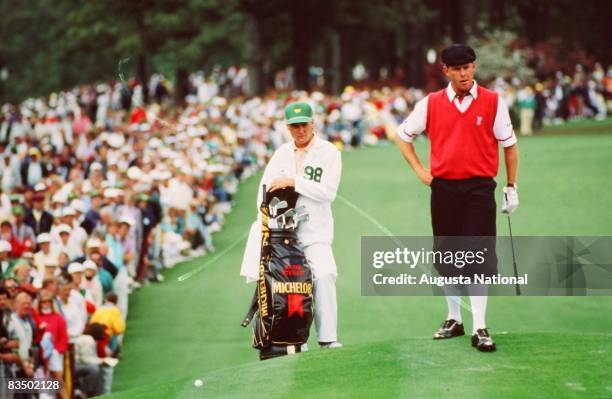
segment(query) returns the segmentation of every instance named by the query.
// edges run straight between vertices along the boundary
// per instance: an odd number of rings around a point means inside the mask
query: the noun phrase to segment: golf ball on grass
[[[201,388],[204,384],[203,380],[201,379],[196,379],[194,382],[194,386],[198,388]]]

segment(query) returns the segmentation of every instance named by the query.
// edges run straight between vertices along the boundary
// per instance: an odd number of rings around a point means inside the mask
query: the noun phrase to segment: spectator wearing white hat
[[[108,293],[113,291],[113,276],[108,269],[109,267],[110,261],[99,252],[90,252],[89,255],[90,259],[95,262],[98,268],[98,277],[102,286],[103,294],[105,295]],[[111,263],[111,267],[115,268]]]
[[[52,241],[50,233],[42,233],[37,236],[37,243],[40,250],[34,254],[34,266],[37,268],[38,272],[43,272],[45,266],[49,263],[58,263],[58,253],[56,249],[52,248],[51,241]]]
[[[33,276],[31,274],[32,268],[29,262],[25,258],[21,258],[16,260],[12,270],[12,275],[14,279],[18,282],[19,286],[30,285],[32,281]]]
[[[3,279],[11,275],[13,267],[15,262],[10,257],[12,249],[11,245],[8,241],[4,240],[0,240],[0,275]]]
[[[177,175],[169,181],[168,190],[168,194],[172,201],[173,206],[177,208],[184,209],[188,208],[189,203],[194,199],[194,191],[188,183],[188,177],[186,167],[182,166],[177,169]]]
[[[41,152],[35,147],[31,147],[28,151],[28,156],[22,161],[20,169],[22,180],[24,182],[28,185],[33,187],[43,179],[44,175],[44,170],[42,165],[40,161],[41,159]]]
[[[136,248],[135,253],[135,258],[137,261],[139,254],[139,249],[142,243],[142,236],[143,232],[142,225],[142,212],[137,206],[137,200],[138,194],[132,194],[134,193],[125,196],[124,204],[117,207],[116,213],[122,216],[120,218],[129,218],[132,222],[129,233],[134,239]],[[136,274],[132,274],[131,269],[127,269],[132,277]]]
[[[71,275],[75,273],[82,273],[83,267],[80,263],[74,262],[68,266],[68,275],[62,275],[58,280],[57,304],[59,312],[61,313],[66,321],[70,343],[74,343],[75,339],[82,334],[87,321],[87,312],[84,297],[77,291],[73,289],[73,280]]]
[[[63,223],[61,223],[53,228],[51,233],[52,237],[52,241],[53,247],[57,249],[59,253],[60,252],[65,252],[71,260],[74,256],[69,253],[68,247],[70,235],[72,230],[70,226]],[[58,220],[62,220],[59,217]]]
[[[14,188],[21,185],[20,160],[18,153],[11,153],[10,155],[6,155],[2,160],[2,173],[0,181],[0,185],[3,191],[10,192]]]
[[[70,206],[76,213],[75,222],[82,222],[81,218],[85,215],[88,209],[86,205],[81,199],[77,198],[75,198],[70,202]]]
[[[37,289],[44,288],[44,281],[54,279],[60,274],[59,261],[57,257],[55,259],[51,258],[44,259],[46,260],[42,267],[42,270],[39,270],[33,280],[33,286]]]
[[[116,276],[118,271],[116,267],[106,256],[108,249],[98,236],[93,236],[86,242],[86,253],[87,257],[95,262],[100,267],[104,270],[104,272],[100,271],[101,276],[100,280],[105,288],[105,282],[110,281],[110,286],[109,290],[112,290],[112,281]],[[74,259],[75,262],[85,262],[85,257]]]
[[[61,209],[67,201],[67,195],[60,191],[58,192],[57,192],[51,197],[51,201],[50,206],[52,211],[54,211],[59,210],[59,214],[57,216],[58,218],[61,217]],[[53,216],[56,217],[55,213]]]
[[[87,238],[87,233],[79,224],[76,218],[77,214],[76,210],[71,207],[64,207],[62,214],[62,222],[71,228],[67,246],[70,257],[72,259],[83,256],[83,248]]]
[[[90,164],[89,169],[89,176],[90,180],[103,180],[104,178],[104,168],[101,162],[95,161]],[[101,146],[100,148],[106,148],[102,146]],[[100,153],[97,155],[101,155]]]
[[[81,282],[81,289],[85,290],[86,293],[85,298],[91,297],[96,308],[102,306],[104,297],[103,296],[103,291],[101,283],[98,276],[98,267],[94,261],[87,259],[83,264],[83,279]]]

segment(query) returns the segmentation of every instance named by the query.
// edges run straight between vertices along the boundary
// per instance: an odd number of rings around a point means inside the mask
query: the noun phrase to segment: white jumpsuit
[[[331,247],[333,239],[333,219],[331,209],[331,204],[335,198],[341,175],[341,156],[337,148],[329,142],[315,135],[313,144],[308,150],[300,170],[296,170],[295,154],[295,146],[293,142],[286,143],[277,149],[267,166],[259,186],[257,201],[258,209],[262,199],[262,185],[269,187],[273,180],[280,177],[294,177],[296,192],[300,194],[297,201],[297,207],[304,206],[309,217],[308,221],[300,224],[297,231],[298,238],[303,246],[305,255],[313,272],[315,309],[315,323],[319,342],[337,342],[337,311],[336,288],[337,269]],[[240,275],[246,277],[248,283],[258,279],[261,235],[261,215],[251,227],[244,255]]]

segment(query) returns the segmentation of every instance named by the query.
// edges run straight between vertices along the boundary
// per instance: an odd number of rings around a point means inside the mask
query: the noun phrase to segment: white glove
[[[519,201],[518,194],[516,187],[508,186],[503,187],[503,193],[501,213],[505,214],[510,215],[515,212],[519,205]]]

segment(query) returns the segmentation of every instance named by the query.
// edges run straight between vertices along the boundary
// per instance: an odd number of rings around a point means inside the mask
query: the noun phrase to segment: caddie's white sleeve
[[[326,202],[332,202],[335,198],[339,184],[341,175],[341,156],[339,151],[334,148],[327,157],[321,176],[320,182],[306,179],[304,176],[295,176],[295,191],[300,194],[317,201]]]
[[[427,95],[426,97],[417,102],[414,109],[409,115],[399,126],[396,132],[399,137],[404,141],[410,143],[412,142],[414,137],[422,133],[426,129],[427,119],[428,97]]]
[[[261,221],[256,221],[251,225],[241,265],[240,275],[246,278],[246,282],[248,283],[258,280],[259,266],[261,251]]]
[[[256,201],[256,206],[259,214],[259,208],[261,204],[263,198],[263,194],[262,187],[265,183],[267,190],[274,177],[277,172],[278,174],[277,168],[278,158],[280,157],[278,149],[273,155],[266,166],[265,170],[259,184],[258,189]]]
[[[498,102],[494,124],[493,128],[494,134],[497,140],[501,143],[503,147],[509,147],[513,145],[518,141],[514,133],[514,132],[508,108],[504,100],[500,97],[498,97]]]

